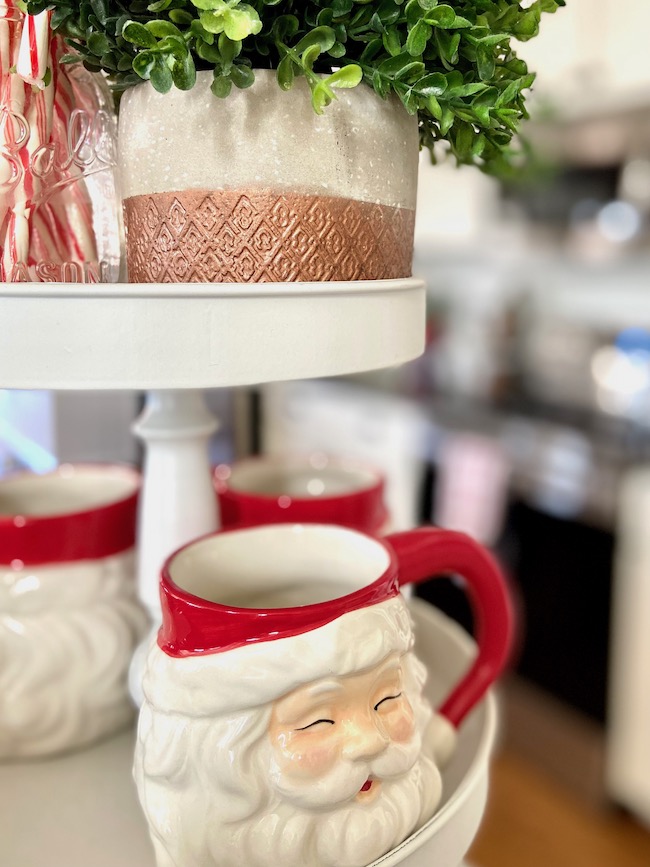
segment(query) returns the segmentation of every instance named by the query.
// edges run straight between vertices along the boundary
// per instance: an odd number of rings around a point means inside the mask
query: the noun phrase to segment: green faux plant
[[[436,142],[446,142],[459,163],[473,163],[493,171],[504,161],[522,119],[527,117],[525,98],[535,78],[512,46],[512,40],[526,41],[538,35],[541,15],[565,5],[565,0],[529,0],[526,6],[512,0],[249,0],[26,0],[26,9],[33,14],[52,8],[51,25],[77,53],[63,58],[67,63],[81,60],[89,70],[104,70],[121,89],[147,79],[161,93],[176,87],[186,91],[194,86],[197,70],[213,69],[212,91],[218,97],[227,97],[232,87],[246,88],[254,82],[254,68],[276,68],[279,86],[287,91],[297,76],[304,76],[309,84],[314,110],[320,114],[335,97],[336,88],[351,88],[365,81],[382,99],[394,92],[411,114],[418,114],[421,144],[433,153]]]

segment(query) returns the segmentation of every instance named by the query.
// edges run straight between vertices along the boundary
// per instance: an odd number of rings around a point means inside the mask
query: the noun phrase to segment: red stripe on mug
[[[96,497],[98,504],[58,514],[17,514],[0,516],[0,564],[17,567],[42,565],[99,559],[121,553],[134,547],[136,540],[137,507],[141,478],[136,470],[126,467],[74,467],[73,471],[96,473],[98,485],[103,475],[118,474],[123,477],[132,477],[129,493],[107,502],[101,502],[101,496]],[[34,474],[26,473],[4,480],[14,486],[19,478],[27,479]],[[0,498],[2,494],[2,482],[0,482]]]

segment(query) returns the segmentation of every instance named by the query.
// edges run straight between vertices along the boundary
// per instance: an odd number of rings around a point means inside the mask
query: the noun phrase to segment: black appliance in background
[[[579,519],[562,518],[548,514],[513,495],[509,505],[504,529],[494,551],[510,579],[517,609],[519,629],[513,662],[514,671],[521,677],[603,725],[606,717],[610,609],[611,601],[614,541],[613,532],[600,526],[590,525]],[[419,587],[416,594],[443,610],[471,632],[473,614],[457,580],[444,578],[431,581]],[[432,514],[436,469],[430,466],[425,476],[422,491],[422,519],[425,523]]]

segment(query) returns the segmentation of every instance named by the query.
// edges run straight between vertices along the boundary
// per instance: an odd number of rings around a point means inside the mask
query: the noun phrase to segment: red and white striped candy
[[[51,11],[47,10],[35,16],[30,15],[26,16],[19,46],[18,58],[16,64],[16,72],[26,83],[41,89],[45,87],[44,77],[51,61],[50,54],[50,44],[51,34],[50,25]]]

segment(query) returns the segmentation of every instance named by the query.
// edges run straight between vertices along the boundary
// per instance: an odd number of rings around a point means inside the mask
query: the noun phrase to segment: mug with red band
[[[456,730],[506,665],[512,641],[513,615],[505,582],[492,556],[468,536],[429,527],[379,538],[336,525],[281,524],[220,532],[187,545],[167,559],[161,578],[162,625],[146,664],[134,772],[141,802],[148,820],[159,867],[240,867],[367,865],[389,851],[432,817],[442,793],[441,765],[453,750]],[[427,670],[414,654],[411,618],[400,588],[448,572],[463,576],[476,617],[478,652],[474,663],[434,711],[422,695]]]
[[[331,457],[319,452],[308,456],[263,455],[242,459],[231,465],[220,465],[215,468],[213,477],[220,507],[221,527],[226,528],[295,522],[306,523],[334,523],[373,534],[382,534],[388,530],[389,517],[384,500],[384,478],[378,471],[351,461]]]
[[[141,482],[139,473],[128,466],[98,465],[64,465],[48,474],[19,473],[0,481],[0,759],[49,755],[86,745],[120,728],[132,718],[133,710],[127,692],[127,671],[132,652],[146,629],[146,617],[137,599],[134,578],[134,557],[137,500]]]

